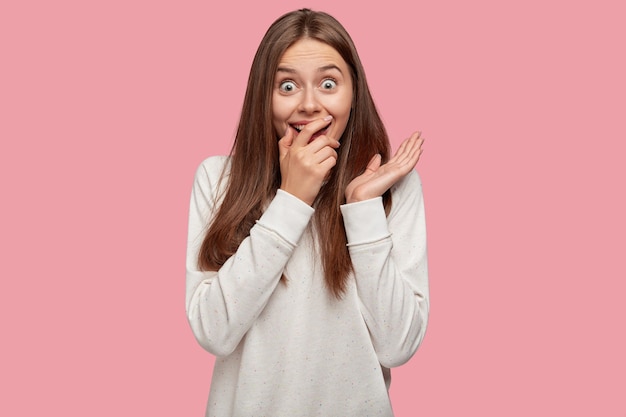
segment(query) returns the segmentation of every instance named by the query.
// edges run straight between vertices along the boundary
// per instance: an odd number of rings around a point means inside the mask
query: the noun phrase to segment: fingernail
[[[327,115],[329,116],[324,117],[323,121],[324,119],[324,121],[328,121],[332,120],[333,116],[331,115]]]

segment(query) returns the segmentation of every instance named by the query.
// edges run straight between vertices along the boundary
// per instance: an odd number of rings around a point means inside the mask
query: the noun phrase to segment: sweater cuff
[[[347,239],[349,246],[353,245],[371,243],[389,237],[390,233],[388,229],[387,220],[381,196],[376,198],[348,204],[341,205],[341,211],[343,216]]]
[[[274,232],[295,246],[304,232],[314,212],[314,209],[296,197],[278,188],[275,196],[257,223],[265,228]]]

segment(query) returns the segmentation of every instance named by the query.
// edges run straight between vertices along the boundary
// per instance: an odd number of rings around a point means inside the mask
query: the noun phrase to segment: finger
[[[416,151],[421,145],[422,140],[420,136],[422,135],[418,132],[411,135],[407,142],[407,147],[406,151],[407,155],[409,155]]]
[[[293,128],[292,130],[289,126],[286,130],[285,135],[278,141],[279,151],[279,155],[281,159],[286,155],[288,151],[290,146],[292,145],[294,137],[294,135]]]
[[[422,151],[419,146],[414,146],[410,151],[406,153],[402,159],[398,164],[398,166],[407,171],[415,167]]]
[[[399,150],[398,149],[396,163],[402,165],[408,163],[410,164],[421,147],[423,140],[421,137],[421,132],[415,132],[404,142]]]
[[[327,146],[325,147],[314,154],[314,162],[319,164],[329,158],[333,158],[336,160],[338,157],[337,152],[332,148]]]
[[[404,163],[408,164],[413,169],[418,162],[423,150],[422,146],[425,138],[419,137],[415,142],[413,147],[407,155],[407,158]]]
[[[298,147],[306,146],[309,142],[312,136],[316,133],[331,124],[332,118],[330,115],[323,118],[317,119],[305,125],[305,127],[298,134],[294,139],[293,144]]]
[[[424,139],[422,136],[421,132],[416,132],[411,136],[414,137],[415,143],[414,141],[414,146],[420,149],[424,141]]]
[[[340,146],[340,143],[336,140],[327,136],[323,135],[318,137],[307,145],[312,152],[317,152],[322,149],[326,147],[330,147],[336,149]]]
[[[404,140],[396,151],[394,155],[392,157],[388,162],[389,163],[394,163],[398,161],[404,153],[407,146],[407,144],[408,140]]]
[[[418,140],[422,132],[414,132],[411,136],[403,141],[391,160],[389,162],[397,163],[402,160],[407,154],[411,152],[416,140]]]
[[[411,138],[406,138],[401,144],[393,156],[386,164],[387,165],[401,164],[402,162],[405,158],[408,151],[410,147]]]
[[[329,157],[323,161],[319,164],[321,169],[327,172],[335,166],[337,162],[337,158],[335,157]]]
[[[375,154],[371,159],[368,164],[366,168],[366,171],[376,172],[381,165],[381,161],[382,159],[380,154]]]
[[[421,132],[418,132],[413,135],[414,139],[413,147],[412,148],[410,152],[410,153],[412,159],[415,153],[421,153],[422,146],[424,142],[425,138],[421,137]]]

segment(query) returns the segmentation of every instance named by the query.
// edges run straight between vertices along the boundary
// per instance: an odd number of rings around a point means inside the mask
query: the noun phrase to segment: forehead
[[[286,50],[279,61],[279,65],[287,65],[291,67],[297,67],[316,66],[320,67],[330,64],[334,64],[342,69],[347,68],[347,64],[336,50],[328,44],[309,38],[304,38],[297,41]]]

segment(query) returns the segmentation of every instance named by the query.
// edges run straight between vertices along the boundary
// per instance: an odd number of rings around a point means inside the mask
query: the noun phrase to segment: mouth
[[[328,132],[330,128],[330,124],[314,133],[311,137],[309,141],[309,143],[311,142],[318,137],[324,135]],[[303,130],[306,125],[307,124],[297,124],[299,125],[290,124],[289,126],[294,129],[297,133],[298,134]]]

